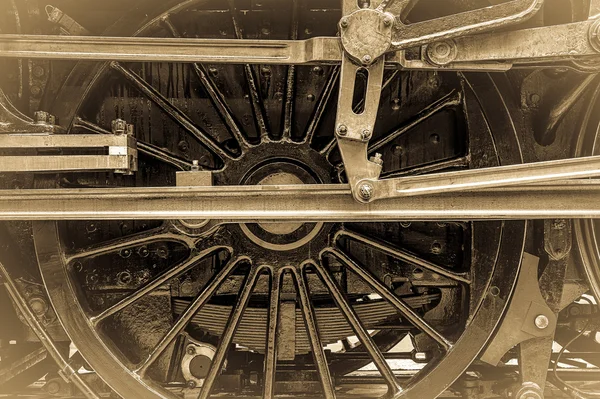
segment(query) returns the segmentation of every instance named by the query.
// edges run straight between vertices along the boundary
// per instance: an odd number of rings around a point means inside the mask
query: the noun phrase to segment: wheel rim
[[[478,298],[473,305],[473,315],[461,337],[444,357],[430,362],[421,373],[404,387],[401,397],[435,397],[451,384],[473,359],[492,333],[510,295],[520,260],[524,238],[524,222],[478,224],[473,228],[481,231],[473,235],[481,241],[491,231],[497,238],[497,249],[482,257],[492,266],[484,285],[477,287],[478,295],[472,295]],[[97,331],[89,319],[90,308],[81,303],[82,292],[72,280],[74,264],[66,261],[65,255],[69,250],[62,245],[61,227],[46,223],[36,223],[36,247],[43,276],[51,299],[63,324],[75,342],[102,342],[89,348],[79,347],[82,353],[102,377],[123,397],[138,397],[143,394],[169,398],[172,394],[156,384],[132,372],[131,365],[127,365],[117,354],[121,351],[113,346]],[[479,127],[487,121],[494,126],[503,127],[494,129],[488,140],[492,143],[508,143],[504,146],[498,146],[495,156],[503,163],[521,162],[520,153],[511,150],[518,146],[506,107],[490,78],[486,76],[467,76],[464,103],[481,106],[478,116],[483,121],[469,121]],[[285,158],[287,153],[278,153],[277,146],[294,145],[299,147],[308,144],[300,153],[307,159],[301,164],[320,165],[322,171],[313,173],[320,182],[327,181],[326,162],[319,158],[319,153],[311,149],[309,140],[290,141],[286,143],[273,143],[270,156],[277,156],[290,165]],[[245,179],[251,180],[260,168],[244,174],[243,166],[224,165],[215,175],[217,184],[237,184]],[[297,273],[300,267],[310,263],[298,258],[295,264],[279,264],[271,269],[275,274],[283,271],[295,277],[296,289],[301,295],[303,278]],[[67,106],[68,102],[57,101],[55,112],[65,120],[75,121],[74,107]],[[472,142],[471,147],[480,153],[470,155],[477,160],[474,167],[498,163],[496,159],[481,161],[481,150]],[[234,228],[227,233],[236,237],[249,238],[248,231]],[[99,69],[97,74],[89,74],[92,78],[85,90],[86,94],[106,66]],[[168,13],[172,14],[187,7],[194,2],[186,2],[177,6]],[[321,225],[316,234],[320,237],[328,237],[333,230],[324,230]],[[131,377],[129,382],[114,381],[119,372]],[[234,252],[230,243],[217,241],[216,246]],[[323,278],[328,279],[328,268],[317,263]],[[354,238],[358,237],[345,229],[337,237]],[[381,338],[382,351],[395,342],[394,338],[386,345],[385,340]],[[493,112],[492,108],[499,104],[505,112]],[[261,267],[268,264],[268,257],[254,266]],[[332,252],[325,244],[317,252]],[[335,81],[335,70],[331,71],[328,80]],[[324,149],[331,155],[331,145],[325,144]],[[313,305],[305,302],[303,309],[310,309]],[[345,259],[346,267],[351,267],[351,260]],[[164,233],[172,239],[172,229]],[[241,253],[239,260],[246,260],[246,254]],[[320,369],[321,376],[327,374],[326,370]],[[250,247],[258,242],[251,239]],[[336,364],[332,364],[332,370],[336,370]],[[248,278],[254,278],[252,272]],[[340,301],[344,307],[343,297]]]
[[[584,220],[576,220],[574,223],[574,229],[579,251],[590,288],[596,298],[600,298],[600,249],[597,229],[598,227],[598,221],[590,219]],[[582,120],[581,129],[582,134],[578,136],[577,143],[575,149],[575,156],[587,156],[596,155],[600,152],[598,140],[600,139],[599,130],[600,122],[596,110],[600,96],[600,90],[595,90],[592,96],[589,107],[586,111]]]

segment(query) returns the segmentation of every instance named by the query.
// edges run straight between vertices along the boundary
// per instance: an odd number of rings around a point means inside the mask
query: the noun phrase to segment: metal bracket
[[[338,144],[345,166],[346,175],[355,197],[362,202],[371,198],[367,195],[361,195],[355,183],[364,178],[377,179],[381,173],[382,163],[377,161],[372,162],[368,158],[368,144],[373,132],[379,106],[383,81],[384,65],[383,57],[367,67],[355,65],[348,55],[344,54],[342,62],[340,82],[340,89],[336,125],[336,136]],[[353,101],[357,75],[361,70],[367,72],[366,92],[364,99],[364,110],[358,111],[353,108]]]
[[[0,134],[0,150],[11,151],[33,150],[35,154],[19,155],[0,155],[0,172],[66,172],[113,171],[117,173],[128,174],[137,171],[137,143],[135,138],[128,134],[101,135],[93,134],[82,135],[41,133],[42,134],[21,133],[17,134]],[[89,153],[90,150],[99,151],[105,149],[107,154],[93,155],[83,155],[79,154],[65,155],[38,155],[39,150],[62,150],[85,151]]]
[[[525,252],[523,257],[520,274],[518,278],[514,296],[500,328],[491,342],[487,347],[481,357],[482,361],[494,366],[499,364],[503,355],[516,345],[532,339],[553,336],[557,322],[557,318],[553,311],[548,307],[540,291],[538,280],[538,272],[539,258]]]

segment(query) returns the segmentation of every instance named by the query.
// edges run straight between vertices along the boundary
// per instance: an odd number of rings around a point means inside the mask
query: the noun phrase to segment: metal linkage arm
[[[406,25],[397,21],[392,38],[392,44],[390,51],[409,48],[430,43],[434,41],[449,39],[460,36],[470,35],[522,22],[533,16],[542,6],[544,0],[513,0],[508,2],[471,11],[427,21]]]
[[[563,61],[575,58],[596,57],[600,56],[600,19],[592,19],[583,22],[497,33],[492,33],[460,37],[453,40],[442,41],[428,45],[424,53],[425,58],[431,65],[452,67],[458,70],[465,63],[479,63],[498,62],[506,65],[556,61]]]
[[[137,148],[135,138],[126,134],[118,135],[86,135],[52,134],[37,134],[26,133],[22,134],[0,134],[0,151],[7,153],[0,156],[0,172],[37,172],[110,171],[127,174],[137,171]],[[74,153],[70,155],[58,154],[51,154],[39,155],[38,150],[67,150],[94,150],[101,151],[106,150],[104,154],[91,155]],[[34,150],[37,154],[19,155],[12,155],[11,151]]]
[[[523,188],[536,183],[558,181],[566,179],[575,179],[600,176],[600,156],[587,157],[513,165],[426,175],[382,180],[363,180],[358,183],[359,192],[362,200],[366,202],[390,198],[437,195],[452,192],[462,192],[492,188],[497,189],[505,187],[516,186]]]
[[[71,36],[52,36],[0,34],[0,57],[84,60],[103,61],[217,63],[247,64],[302,64],[320,62],[341,62],[341,51],[338,37],[321,37],[304,40],[261,40],[166,38]]]

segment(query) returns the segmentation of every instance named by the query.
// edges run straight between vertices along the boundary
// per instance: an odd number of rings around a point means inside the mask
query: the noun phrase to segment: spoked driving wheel
[[[321,396],[353,395],[345,386],[367,374],[355,371],[371,361],[391,397],[436,398],[466,369],[493,333],[512,291],[522,253],[525,231],[525,222],[447,223],[229,223],[225,221],[169,220],[161,223],[128,221],[36,223],[34,232],[39,264],[51,301],[66,331],[93,369],[123,398],[168,398],[195,395],[205,398],[219,391],[271,397],[278,393],[319,391]],[[326,184],[344,182],[344,168],[333,138],[338,66],[298,66],[137,64],[111,63],[96,67],[77,65],[52,103],[52,112],[76,134],[85,131],[106,134],[117,117],[133,124],[140,151],[140,172],[135,177],[98,174],[60,175],[58,184],[74,187],[173,185],[176,171],[203,169],[204,185]],[[496,81],[485,75],[390,71],[386,73],[378,124],[369,151],[384,160],[384,178],[522,162],[509,108]],[[162,6],[151,20],[145,15],[128,15],[107,34],[154,36],[192,36],[210,38],[301,38],[334,33],[340,11],[332,1],[315,9],[292,1],[274,5],[225,4],[219,1],[186,1]]]

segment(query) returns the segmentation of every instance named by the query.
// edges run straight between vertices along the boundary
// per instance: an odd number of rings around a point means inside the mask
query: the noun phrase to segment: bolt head
[[[375,155],[370,158],[370,161],[377,164],[381,166],[383,163],[382,154],[378,153],[375,154]]]
[[[342,136],[346,136],[348,132],[348,129],[346,125],[341,124],[341,125],[338,126],[337,131],[338,135]]]
[[[385,17],[383,22],[386,27],[388,27],[392,25],[393,21],[393,17],[389,16],[388,16],[386,17]]]
[[[52,125],[56,123],[55,117],[47,112],[43,111],[36,111],[34,114],[34,119],[36,124],[48,124]]]
[[[186,384],[188,388],[192,389],[196,388],[196,384],[197,385],[195,381],[191,380],[188,380]]]
[[[347,28],[349,26],[349,22],[347,17],[343,17],[345,18],[342,18],[340,22],[340,26],[343,28]]]
[[[195,350],[194,346],[188,346],[187,350],[186,351],[188,355],[195,355],[196,353],[196,348]]]
[[[361,132],[361,136],[362,140],[366,141],[370,139],[371,135],[371,131],[369,129],[365,129]]]
[[[371,63],[372,59],[373,58],[369,55],[364,55],[362,59],[363,63],[367,64],[370,63]]]
[[[538,315],[535,319],[535,321],[534,321],[537,328],[541,330],[545,329],[549,326],[550,322],[547,316],[543,315]]]
[[[127,124],[124,120],[120,119],[116,119],[111,122],[111,127],[113,135],[114,134],[120,135],[126,133],[128,129]]]
[[[359,192],[359,196],[364,200],[369,200],[372,198],[374,189],[372,185],[368,183],[367,183],[360,185]]]

